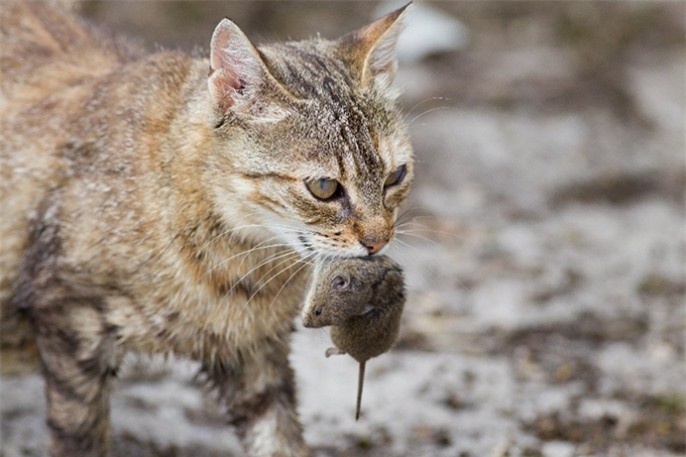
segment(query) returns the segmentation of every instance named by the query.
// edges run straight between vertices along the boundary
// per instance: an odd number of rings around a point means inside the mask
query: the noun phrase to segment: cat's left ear
[[[404,16],[411,3],[408,4],[390,13],[367,26],[342,37],[339,41],[339,46],[343,54],[347,56],[360,78],[359,83],[367,89],[377,81],[384,85],[390,85],[397,69],[396,47],[400,34],[404,28]]]

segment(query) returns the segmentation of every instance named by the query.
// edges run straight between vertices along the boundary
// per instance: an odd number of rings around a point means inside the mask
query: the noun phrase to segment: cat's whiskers
[[[393,244],[391,244],[389,254],[392,258],[398,256],[401,260],[400,264],[414,264],[421,263],[422,257],[417,255],[422,253],[423,251],[416,247],[400,239],[395,239]],[[428,279],[430,287],[428,288],[433,290],[438,289],[441,283],[436,272],[431,270],[422,269],[422,274]],[[459,287],[464,287],[463,283],[458,280]],[[426,292],[426,287],[422,289]]]
[[[440,230],[429,227],[423,226],[420,224],[414,224],[405,228],[395,229],[404,235],[420,237],[420,233],[431,237],[429,239],[435,242],[438,237],[442,240],[457,241],[465,239],[466,235],[463,233],[459,233],[455,231],[444,230]]]
[[[447,110],[451,108],[450,106],[444,105],[445,106],[440,106],[429,109],[417,115],[408,122],[408,126],[410,126],[419,119],[433,112],[443,110]]]
[[[409,230],[396,230],[396,233],[400,236],[409,236],[420,239],[433,245],[437,245],[438,243],[436,241],[429,238],[425,236],[419,235],[413,231]]]
[[[435,97],[429,97],[419,101],[409,110],[407,112],[407,116],[411,115],[413,114],[415,109],[416,109],[420,106],[428,102],[436,100],[447,101],[451,101],[453,100],[447,97],[437,96],[433,96]]]
[[[462,235],[456,230],[442,230],[431,227],[419,221],[434,221],[441,222],[441,218],[431,215],[418,215],[409,217],[409,213],[415,209],[422,210],[422,207],[415,206],[404,212],[397,218],[396,228],[410,227],[418,231],[422,231],[434,233],[451,237],[459,238]]]
[[[257,288],[251,295],[249,298],[249,301],[273,279],[279,276],[281,273],[289,268],[297,262],[292,263],[288,266],[284,268],[279,268],[284,264],[293,260],[294,256],[298,260],[299,255],[296,257],[293,255],[297,253],[288,253],[292,255],[289,255],[280,257],[272,260],[273,264],[267,271],[265,271],[261,278],[259,278],[255,285]],[[268,276],[271,272],[276,270],[279,270],[274,275]],[[278,260],[278,262],[274,261]]]
[[[390,247],[393,255],[398,255],[402,257],[407,256],[413,256],[422,252],[418,247],[413,245],[407,241],[402,239],[401,236],[406,236],[423,240],[429,243],[434,247],[440,246],[441,243],[417,234],[416,232],[422,233],[427,232],[447,234],[456,239],[460,239],[460,235],[454,232],[437,230],[429,228],[421,228],[405,230],[397,230],[397,228],[413,224],[424,225],[411,221],[399,225],[396,229],[399,236],[394,238]],[[427,276],[433,289],[437,288],[441,282],[438,277],[438,273],[434,271],[429,271]],[[462,280],[456,279],[457,284],[462,288],[467,288]],[[433,216],[418,217],[415,218],[434,219]],[[396,249],[397,245],[403,246],[403,249]]]
[[[278,276],[284,271],[291,267],[289,266],[265,280],[263,281],[258,281],[257,285],[260,285],[260,288],[267,284],[273,279]],[[269,270],[265,272],[265,276],[272,272],[280,265],[284,264],[288,259],[285,260],[278,263],[273,266]],[[308,254],[304,257],[298,257],[298,261],[301,262],[306,261],[312,254]],[[294,265],[299,262],[295,262]]]
[[[270,306],[272,306],[280,294],[289,282],[304,268],[312,264],[310,262],[306,262],[300,261],[303,265],[299,267],[296,271],[292,273],[282,285],[279,289],[270,303]],[[312,256],[317,256],[316,251],[309,255]]]
[[[419,251],[419,248],[416,247],[399,238],[395,238],[393,241],[401,245],[406,248],[413,250]],[[394,247],[393,243],[390,247],[392,248]]]
[[[232,260],[237,257],[243,257],[238,267],[240,269],[244,262],[246,257],[247,256],[257,251],[268,249],[274,249],[282,247],[288,248],[292,246],[288,243],[280,242],[263,246],[257,245],[248,249],[242,251],[218,262],[209,269],[205,274],[209,274],[217,268],[225,265]],[[272,240],[279,237],[277,235],[266,240],[262,243]]]
[[[264,261],[271,259],[272,261],[274,260],[273,255],[277,255],[280,253],[293,253],[293,252],[297,253],[297,251],[295,251],[290,243],[287,242],[282,244],[282,247],[286,248],[285,250],[276,252],[271,256],[267,256]],[[241,269],[246,261],[248,261],[249,256],[243,256],[238,266],[238,269]],[[278,244],[277,244],[273,246],[278,246]],[[278,248],[274,248],[272,249],[276,249]]]
[[[245,279],[260,268],[269,263],[277,261],[282,261],[276,264],[277,265],[283,264],[283,259],[288,260],[292,256],[297,254],[293,251],[285,251],[276,253],[268,257],[257,265],[252,268],[235,281],[233,283],[232,287],[224,294],[223,298],[225,298]],[[276,267],[273,267],[264,274],[267,274],[272,271]]]
[[[414,247],[407,244],[400,240],[396,239],[389,244],[388,254],[386,254],[390,257],[399,259],[401,264],[410,264],[409,260],[413,260],[408,255],[412,253],[406,248],[415,249]]]
[[[414,212],[428,212],[429,210],[421,206],[415,205],[400,213],[396,219],[396,224],[410,221],[415,219],[422,218],[433,218],[436,216],[423,215],[423,213],[413,216],[410,215]]]
[[[277,228],[281,230],[288,231],[299,231],[291,227],[269,224],[247,224],[230,228],[216,235],[206,242],[200,249],[201,250],[208,248],[210,244],[214,242],[218,239],[225,236],[233,234],[235,232],[248,228],[260,228],[273,229]]]
[[[266,286],[273,280],[289,269],[300,263],[304,263],[297,271],[288,278],[286,282],[290,281],[295,274],[303,268],[311,264],[307,261],[312,258],[316,255],[315,251],[302,258],[298,256],[295,261],[294,261],[283,268],[279,269],[279,271],[271,276],[258,287],[249,298],[245,304],[243,308],[247,308],[247,307],[255,296]],[[269,270],[272,271],[277,265],[281,265],[291,259],[287,259],[280,262]],[[284,286],[284,284],[279,290],[279,294]]]
[[[217,264],[212,266],[205,274],[209,274],[216,269],[226,264],[237,257],[243,257],[238,267],[240,269],[245,261],[248,257],[248,255],[257,251],[272,248],[278,248],[280,247],[293,249],[292,244],[287,241],[280,243],[274,243],[267,246],[262,246],[266,243],[275,239],[284,239],[278,231],[287,232],[291,232],[297,235],[305,234],[305,231],[287,225],[270,223],[268,224],[247,224],[231,228],[221,233],[206,243],[202,249],[208,247],[211,242],[215,241],[219,237],[232,234],[241,229],[258,227],[259,228],[264,228],[276,233],[272,236],[263,240],[256,245],[235,254],[225,259],[220,260]]]

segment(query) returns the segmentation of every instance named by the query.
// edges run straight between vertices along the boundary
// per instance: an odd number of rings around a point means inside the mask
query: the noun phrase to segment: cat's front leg
[[[109,431],[109,396],[111,380],[116,368],[113,346],[108,336],[108,328],[100,314],[94,307],[71,302],[43,308],[33,316],[37,329],[37,340],[41,361],[47,400],[47,419],[51,434],[50,454],[54,457],[101,457],[107,454]]]
[[[211,364],[204,364],[203,369],[218,389],[220,397],[226,405],[230,423],[235,426],[249,457],[305,457],[310,455],[302,436],[302,428],[297,415],[294,373],[289,364],[288,359],[290,348],[287,338],[282,339],[278,338],[261,344],[253,350],[242,354],[239,361],[228,363],[215,362]]]

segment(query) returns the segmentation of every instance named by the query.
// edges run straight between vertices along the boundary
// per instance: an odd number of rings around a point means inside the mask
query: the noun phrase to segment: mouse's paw
[[[327,349],[325,353],[326,357],[329,357],[333,355],[343,355],[347,353],[336,347],[331,347]]]

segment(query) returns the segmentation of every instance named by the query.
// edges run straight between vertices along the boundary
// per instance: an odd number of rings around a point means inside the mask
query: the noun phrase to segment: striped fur
[[[204,373],[220,394],[250,456],[308,456],[297,415],[293,373],[288,364],[289,340],[309,273],[309,260],[316,256],[365,256],[360,241],[370,237],[390,239],[398,207],[407,194],[412,180],[412,150],[389,84],[395,66],[382,64],[397,33],[401,10],[337,41],[315,40],[253,48],[234,25],[223,20],[214,35],[243,53],[214,56],[224,48],[211,47],[209,61],[174,52],[145,53],[93,29],[57,7],[25,1],[4,1],[0,6],[1,75],[0,164],[0,291],[3,363],[36,344],[45,380],[53,456],[101,456],[107,450],[109,390],[124,352],[173,353],[200,361]],[[344,199],[321,203],[308,193],[304,180],[322,177],[338,179],[345,188]],[[384,178],[402,163],[407,165],[407,176],[400,185],[384,190]],[[251,65],[226,67],[243,59]]]

